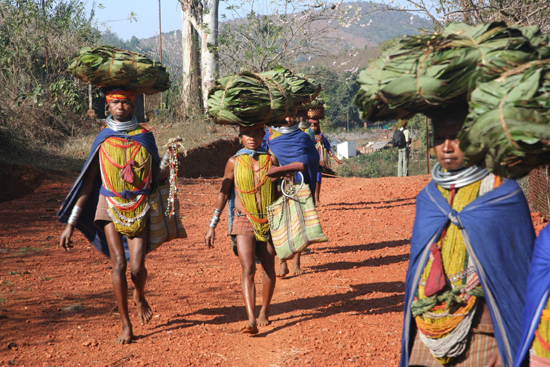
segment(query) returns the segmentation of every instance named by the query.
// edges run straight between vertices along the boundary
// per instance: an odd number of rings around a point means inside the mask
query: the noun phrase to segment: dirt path
[[[0,203],[0,366],[349,366],[397,366],[402,320],[403,292],[416,193],[430,180],[428,176],[373,179],[325,179],[318,212],[330,242],[311,246],[312,252],[301,257],[306,274],[288,277],[277,282],[272,308],[271,325],[261,328],[258,336],[250,337],[237,332],[245,323],[246,315],[240,292],[240,267],[227,238],[227,222],[225,212],[218,228],[217,246],[206,250],[202,239],[221,180],[180,179],[182,213],[189,238],[164,245],[148,256],[149,280],[146,293],[154,312],[153,320],[146,326],[137,325],[135,309],[131,307],[134,331],[139,337],[136,343],[120,347],[112,343],[120,331],[119,318],[113,311],[114,304],[108,260],[91,248],[80,234],[75,237],[76,251],[64,254],[56,245],[63,227],[55,221],[55,214],[75,176],[48,174],[34,193],[14,201]],[[258,269],[256,280],[259,296],[262,269]]]

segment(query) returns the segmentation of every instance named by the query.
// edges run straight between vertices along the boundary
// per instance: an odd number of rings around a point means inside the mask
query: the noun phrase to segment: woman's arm
[[[93,189],[95,179],[99,173],[99,160],[97,155],[95,156],[90,164],[78,193],[78,198],[74,206],[68,222],[60,238],[60,246],[67,251],[70,251],[73,247],[71,239],[77,219],[82,209],[85,205]]]
[[[220,191],[217,196],[214,206],[214,212],[212,216],[209,224],[208,229],[204,237],[205,239],[205,244],[209,247],[213,247],[215,240],[215,229],[219,220],[221,214],[226,204],[234,184],[234,169],[236,157],[231,157],[228,161],[225,168],[224,175]]]

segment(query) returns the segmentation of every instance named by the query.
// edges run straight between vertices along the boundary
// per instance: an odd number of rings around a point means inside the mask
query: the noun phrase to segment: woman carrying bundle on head
[[[270,235],[270,231],[267,216],[267,207],[275,200],[276,192],[276,186],[266,174],[272,166],[278,166],[278,160],[260,145],[265,134],[264,125],[260,124],[249,127],[240,126],[239,135],[243,146],[226,164],[221,188],[214,205],[214,210],[205,237],[205,243],[209,248],[213,246],[215,241],[215,229],[225,206],[229,200],[230,228],[230,235],[236,239],[236,253],[239,259],[242,270],[241,286],[249,322],[240,331],[246,334],[255,334],[259,333],[258,326],[265,326],[269,324],[270,305],[276,282],[274,263],[275,251]],[[256,292],[254,280],[256,269],[256,257],[261,264],[263,271],[263,303],[258,318],[255,313]]]
[[[315,195],[315,200],[316,204],[320,204],[320,193],[321,189],[322,173],[326,171],[330,166],[329,156],[333,158],[338,164],[342,164],[342,161],[333,153],[332,147],[327,138],[322,134],[321,130],[320,121],[314,118],[309,120],[310,126],[314,133],[315,139],[316,147],[319,153],[320,158],[319,163],[319,170],[317,174],[316,180]]]
[[[532,132],[540,129],[522,126],[519,120],[513,136],[526,136],[524,141],[514,143],[514,149],[500,149],[510,138],[508,121],[523,114],[511,114],[498,103],[493,106],[491,129],[487,128],[487,120],[476,116],[481,110],[480,105],[493,99],[499,87],[491,86],[480,103],[473,104],[471,97],[480,85],[492,80],[502,83],[500,76],[516,66],[548,56],[548,39],[534,28],[509,27],[500,22],[479,25],[451,24],[439,34],[406,37],[362,73],[358,82],[362,85],[355,102],[362,110],[364,119],[379,121],[411,117],[417,113],[423,113],[431,119],[434,132],[434,150],[438,162],[432,171],[433,180],[417,195],[415,220],[412,232],[409,266],[406,277],[405,306],[400,366],[511,367],[520,346],[521,313],[525,303],[525,291],[535,236],[527,202],[518,182],[504,177],[511,171],[504,168],[509,161],[519,163],[534,140]],[[522,88],[505,99],[521,96],[528,90],[539,90]],[[512,105],[517,107],[527,104],[523,102]]]
[[[147,270],[145,266],[145,256],[148,249],[148,228],[149,198],[159,181],[167,176],[168,170],[167,155],[161,163],[153,134],[139,125],[134,113],[135,95],[133,91],[123,88],[111,88],[106,94],[107,108],[110,114],[107,118],[107,127],[98,134],[94,141],[88,158],[80,174],[73,185],[58,214],[60,222],[68,224],[60,237],[60,246],[67,251],[71,251],[73,247],[71,239],[74,229],[79,229],[96,248],[111,259],[113,287],[119,312],[122,320],[122,333],[114,342],[120,344],[131,343],[135,338],[128,310],[128,286],[126,277],[127,261],[130,262],[131,278],[135,287],[133,295],[134,302],[137,307],[139,321],[142,326],[152,318],[152,311],[145,297],[145,286],[147,279]]]
[[[519,315],[524,303],[524,291],[534,236],[528,205],[521,189],[515,181],[501,178],[478,166],[465,167],[458,135],[467,113],[467,107],[460,104],[430,114],[434,130],[434,147],[437,163],[432,172],[433,181],[417,195],[416,216],[412,234],[410,262],[406,280],[405,303],[405,319],[403,332],[401,366],[476,366],[483,367],[510,366],[518,346],[521,325]]]

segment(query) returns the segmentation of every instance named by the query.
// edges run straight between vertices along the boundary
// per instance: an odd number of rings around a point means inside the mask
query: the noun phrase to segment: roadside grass
[[[35,248],[32,247],[27,245],[27,246],[18,249],[17,252],[12,256],[14,257],[18,257],[27,256],[36,253],[41,252],[45,250],[45,247],[41,247]]]
[[[343,164],[338,166],[333,166],[334,171],[338,176],[347,177],[362,177],[367,178],[390,177],[397,176],[398,154],[397,148],[388,148],[368,154],[361,154],[355,157],[343,160]],[[409,176],[420,175],[428,173],[426,156],[426,152],[417,151],[413,151],[410,156],[408,170]],[[432,167],[436,160],[430,157],[430,163]]]

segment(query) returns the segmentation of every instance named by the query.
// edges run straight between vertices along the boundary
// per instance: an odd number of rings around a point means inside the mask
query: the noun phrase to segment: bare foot
[[[269,325],[269,314],[262,308],[260,311],[260,312],[259,316],[257,320],[257,324],[260,326],[265,326]]]
[[[258,333],[259,331],[256,325],[253,327],[249,325],[245,325],[240,331],[245,334],[249,334],[253,335]]]
[[[134,290],[134,300],[136,307],[137,305],[138,318],[141,325],[143,325],[151,320],[153,313],[151,308],[145,298],[146,297],[141,297],[141,300],[140,298],[137,294],[136,290]]]
[[[301,253],[298,253],[294,256],[292,270],[293,275],[299,275],[304,273],[304,272],[301,268]]]
[[[282,262],[280,264],[279,270],[276,276],[280,278],[284,278],[289,272],[288,267],[286,261]]]
[[[134,337],[131,326],[129,327],[123,327],[123,331],[121,335],[115,340],[115,344],[130,344],[134,338]]]

